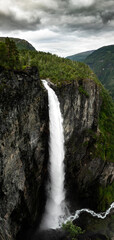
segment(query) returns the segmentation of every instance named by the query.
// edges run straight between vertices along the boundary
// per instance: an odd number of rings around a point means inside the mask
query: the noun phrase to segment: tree
[[[11,41],[8,37],[5,39],[5,43],[7,52],[7,65],[9,69],[17,69],[19,65],[19,53],[16,46],[15,42],[12,40]]]
[[[5,66],[7,59],[7,51],[5,43],[1,42],[0,43],[0,66],[6,67]]]

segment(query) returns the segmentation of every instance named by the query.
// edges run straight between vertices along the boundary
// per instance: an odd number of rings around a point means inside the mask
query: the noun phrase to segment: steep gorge
[[[1,85],[0,90],[0,138],[1,143],[0,156],[1,159],[0,164],[0,239],[11,240],[15,239],[17,234],[20,230],[25,229],[33,224],[41,214],[41,205],[44,204],[42,190],[47,174],[48,152],[48,138],[49,134],[48,125],[48,102],[47,93],[40,81],[37,69],[35,67],[22,71],[5,71],[1,68],[0,77],[0,81]],[[77,82],[72,80],[72,83],[66,84],[60,86],[52,85],[60,101],[62,114],[64,119],[65,148],[66,152],[65,156],[66,176],[65,184],[67,191],[67,196],[70,202],[72,202],[72,189],[74,194],[74,200],[79,194],[82,206],[97,208],[99,203],[98,198],[94,198],[98,192],[99,185],[104,186],[111,185],[113,182],[114,172],[113,163],[105,161],[96,153],[96,137],[99,133],[98,121],[100,109],[102,104],[102,99],[99,90],[99,86],[92,80],[88,79]],[[92,196],[95,200],[90,201]]]

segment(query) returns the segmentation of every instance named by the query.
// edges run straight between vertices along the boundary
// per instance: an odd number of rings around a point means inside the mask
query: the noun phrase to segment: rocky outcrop
[[[7,72],[1,71],[0,76],[1,85],[0,106],[0,172],[0,240],[14,239],[17,233],[23,225],[30,226],[40,211],[41,206],[39,206],[41,194],[40,189],[43,183],[43,176],[45,173],[45,164],[48,154],[48,110],[47,97],[41,85],[36,67],[28,70],[25,72]]]
[[[79,218],[74,221],[76,225],[80,227],[84,230],[85,230],[83,235],[79,236],[82,238],[78,238],[81,240],[89,239],[93,240],[92,239],[96,240],[99,239],[104,239],[109,240],[107,239],[113,240],[114,234],[114,226],[113,215],[113,211],[111,215],[110,213],[105,219],[101,219],[94,217],[89,214],[85,213],[81,213]]]
[[[41,214],[42,205],[44,205],[42,188],[47,175],[48,151],[48,102],[47,93],[40,81],[37,69],[33,67],[22,72],[18,71],[13,72],[9,71],[0,70],[0,145],[0,240],[15,240],[18,232],[22,231],[33,224]],[[100,185],[105,186],[113,182],[114,170],[113,163],[108,163],[96,155],[96,137],[99,133],[98,120],[101,103],[101,99],[99,93],[99,87],[94,81],[87,79],[78,82],[74,81],[70,84],[65,84],[60,87],[52,86],[56,92],[60,101],[64,122],[65,144],[65,156],[66,178],[65,184],[68,191],[68,198],[74,194],[75,196],[80,195],[82,204],[91,207],[97,207],[98,201],[94,198]]]
[[[99,187],[105,188],[109,185],[113,184],[114,180],[114,164],[110,162],[104,161],[97,153],[97,146],[96,148],[97,141],[97,137],[99,134],[99,125],[98,125],[100,109],[102,104],[102,99],[100,95],[100,90],[98,85],[93,81],[89,79],[77,82],[75,81],[71,84],[62,87],[58,90],[54,89],[56,90],[60,100],[64,121],[65,145],[66,157],[65,155],[66,177],[66,188],[68,191],[68,198],[72,201],[72,195],[74,195],[74,201],[77,203],[78,196],[81,203],[82,201],[82,206],[90,207],[97,210],[100,205],[99,210],[105,210],[108,206],[109,202],[105,199],[104,204],[101,208],[100,200],[101,202],[105,196],[99,197]]]

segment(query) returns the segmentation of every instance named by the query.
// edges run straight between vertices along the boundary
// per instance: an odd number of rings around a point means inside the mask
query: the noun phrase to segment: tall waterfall
[[[94,217],[100,218],[102,219],[106,218],[108,214],[110,214],[111,210],[114,209],[114,201],[107,210],[108,211],[101,213],[95,213],[94,211],[85,208],[80,210],[77,210],[74,215],[69,215],[68,212],[65,215],[65,210],[69,211],[65,205],[65,200],[64,179],[64,140],[63,127],[62,125],[63,121],[62,116],[60,110],[60,105],[57,97],[54,91],[49,87],[47,82],[44,80],[42,80],[44,86],[48,92],[49,112],[49,123],[50,137],[49,148],[50,146],[49,153],[49,182],[47,186],[47,200],[44,213],[40,227],[40,229],[44,230],[49,229],[54,229],[59,228],[61,227],[63,222],[65,223],[68,221],[72,221],[77,218],[79,217],[79,216],[82,212],[86,212],[90,214]],[[67,214],[70,216],[66,216]]]
[[[49,112],[49,128],[50,132],[49,151],[49,162],[49,182],[47,186],[47,200],[44,215],[41,224],[40,228],[43,229],[47,229],[51,228],[54,229],[58,228],[63,220],[65,213],[65,202],[64,177],[64,140],[63,127],[62,125],[63,121],[62,116],[60,110],[60,105],[57,97],[54,91],[49,87],[47,82],[44,80],[42,80],[44,86],[48,92]]]

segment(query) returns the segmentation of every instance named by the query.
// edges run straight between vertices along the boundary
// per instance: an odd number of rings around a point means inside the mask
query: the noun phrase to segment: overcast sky
[[[114,44],[114,0],[0,0],[0,36],[18,37],[24,39],[28,40],[38,51],[46,51],[56,54],[60,56],[66,56],[85,51],[89,50],[96,49],[105,45]]]

